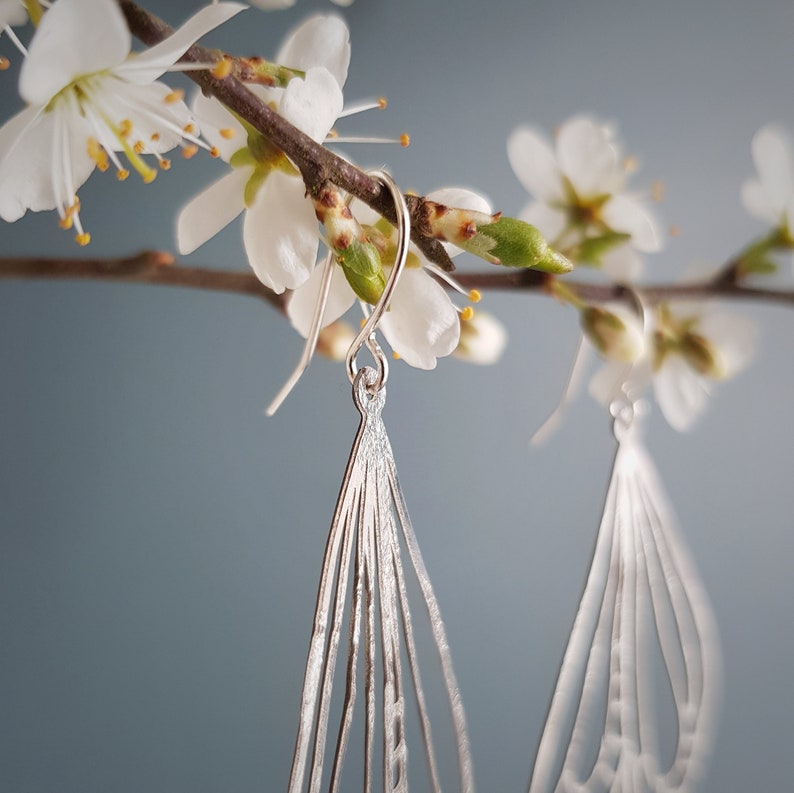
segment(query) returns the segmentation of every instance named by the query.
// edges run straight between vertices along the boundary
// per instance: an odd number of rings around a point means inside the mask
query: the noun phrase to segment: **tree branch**
[[[299,169],[310,195],[316,199],[330,182],[367,204],[381,215],[396,223],[396,215],[389,192],[362,171],[313,140],[273,111],[234,76],[216,78],[207,70],[185,72],[187,76],[199,85],[204,93],[215,97],[231,110],[243,118],[285,153]],[[428,234],[427,209],[422,197],[406,196],[411,218],[412,240],[428,259],[448,272],[454,270],[454,265],[440,242]],[[167,23],[130,0],[119,0],[132,34],[149,46],[156,44],[170,35],[174,31]],[[218,53],[194,44],[184,55],[180,62],[207,64],[218,61]]]
[[[218,270],[177,264],[171,254],[157,251],[145,251],[134,256],[108,259],[84,258],[65,259],[36,257],[0,257],[0,279],[86,279],[184,287],[240,294],[260,298],[284,312],[286,295],[277,295],[261,283],[253,272]],[[721,272],[717,277],[683,284],[661,284],[638,287],[644,300],[651,306],[669,300],[720,298],[762,301],[794,306],[794,291],[782,291],[749,287],[725,278]],[[486,272],[460,273],[455,278],[465,288],[553,293],[554,276],[531,270],[494,270]],[[575,281],[566,277],[564,281],[566,287],[587,303],[599,303],[629,300],[626,288],[618,284],[593,284]]]

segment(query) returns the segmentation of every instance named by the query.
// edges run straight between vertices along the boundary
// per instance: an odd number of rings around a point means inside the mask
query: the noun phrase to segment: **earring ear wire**
[[[377,376],[374,383],[368,384],[368,388],[373,394],[384,386],[388,377],[388,360],[375,339],[374,333],[388,305],[407,260],[410,236],[410,215],[404,197],[391,176],[386,171],[376,170],[367,174],[387,188],[393,197],[397,219],[398,243],[396,260],[380,299],[371,312],[350,347],[346,356],[346,366],[349,378],[353,384],[357,371],[356,356],[363,346],[367,345],[377,364]],[[265,410],[266,416],[273,416],[291,392],[309,365],[315,352],[330,291],[335,255],[330,249],[323,264],[323,273],[319,292],[306,341],[299,362],[278,393]]]

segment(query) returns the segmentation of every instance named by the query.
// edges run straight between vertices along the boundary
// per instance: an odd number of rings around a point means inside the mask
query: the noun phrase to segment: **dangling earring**
[[[678,534],[666,496],[652,462],[642,445],[640,422],[645,403],[634,398],[630,370],[622,387],[623,397],[612,403],[613,429],[618,446],[589,574],[564,656],[537,753],[528,793],[591,793],[613,791],[651,793],[692,790],[700,780],[712,745],[720,696],[721,660],[715,620],[709,601],[682,537]],[[657,739],[658,710],[654,695],[659,670],[665,675],[675,711],[674,749],[671,760],[662,760]],[[647,338],[647,316],[637,294],[633,295],[644,318]]]
[[[409,603],[404,556],[410,561],[426,609],[446,691],[456,743],[460,792],[469,793],[474,790],[465,718],[440,613],[407,512],[381,413],[385,400],[388,361],[373,335],[394,291],[408,254],[410,218],[403,196],[389,175],[376,171],[370,174],[388,188],[394,198],[399,238],[397,257],[381,298],[350,347],[346,363],[361,421],[346,469],[326,545],[301,698],[299,722],[288,793],[341,792],[342,766],[353,730],[362,654],[364,667],[363,790],[368,793],[382,776],[382,791],[408,791],[408,739],[410,716],[408,689],[413,688],[419,730],[429,782],[421,788],[441,793],[440,771],[433,747],[428,705],[423,689]],[[346,620],[348,629],[344,695],[341,704],[331,700],[340,642]],[[377,366],[358,369],[356,358],[362,347],[367,346]],[[329,722],[334,703],[342,709],[336,736],[329,736]],[[322,291],[313,328],[319,328],[327,286]],[[285,389],[291,388],[311,355],[305,355]],[[377,771],[374,758],[376,742],[382,743],[382,763]],[[360,789],[360,781],[351,788],[349,781],[344,789]],[[274,406],[287,394],[283,389]]]

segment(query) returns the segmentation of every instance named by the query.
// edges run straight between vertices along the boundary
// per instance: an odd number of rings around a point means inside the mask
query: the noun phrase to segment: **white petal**
[[[508,139],[507,146],[508,157],[512,168],[519,181],[529,193],[541,201],[550,203],[563,201],[565,196],[561,174],[553,150],[539,133],[529,127],[520,127],[512,132]]]
[[[752,143],[752,155],[768,205],[775,213],[779,221],[787,203],[794,193],[794,183],[792,183],[792,165],[788,137],[782,129],[775,125],[770,124],[763,127],[755,134]]]
[[[520,219],[535,226],[549,242],[555,241],[563,232],[566,226],[567,220],[565,213],[544,203],[534,202],[526,206],[520,214]]]
[[[696,331],[706,338],[717,348],[725,378],[729,378],[745,368],[750,361],[754,352],[758,333],[755,323],[747,317],[723,311],[707,310],[699,320]]]
[[[305,338],[307,337],[316,308],[324,267],[321,265],[316,267],[305,283],[292,292],[288,300],[286,311],[293,327]],[[355,302],[355,296],[345,277],[341,267],[334,264],[330,289],[327,302],[324,310],[322,327],[325,327],[341,317]]]
[[[244,200],[244,189],[247,181],[251,174],[251,169],[243,168],[233,170],[189,201],[180,211],[177,221],[177,242],[179,251],[182,255],[191,253],[220,231],[242,212],[245,207]]]
[[[319,244],[318,224],[311,201],[304,196],[304,184],[299,178],[279,172],[273,172],[268,175],[258,193],[254,204],[246,213],[244,225],[244,243],[249,262],[261,281],[279,294],[286,289],[295,289],[306,281],[314,268]]]
[[[21,217],[27,209],[41,211],[70,205],[74,199],[74,193],[87,179],[95,167],[86,150],[86,140],[90,132],[86,120],[79,116],[74,118],[65,111],[63,103],[59,103],[49,112],[42,112],[36,107],[28,108],[10,120],[0,131],[0,148],[4,151],[0,165],[0,217],[8,221],[13,221]]]
[[[614,283],[632,283],[641,275],[643,262],[642,257],[627,243],[610,250],[601,257],[601,268]]]
[[[481,195],[467,188],[456,187],[440,188],[425,195],[427,199],[450,207],[470,210],[487,214],[492,214],[492,209],[487,199]]]
[[[28,16],[26,9],[21,0],[3,0],[0,3],[0,30],[7,27],[23,25],[27,22]]]
[[[156,80],[176,62],[190,46],[207,33],[248,7],[240,3],[226,2],[206,6],[191,17],[170,36],[158,44],[140,53],[134,55],[114,70],[116,74],[132,82],[147,83]]]
[[[773,205],[763,185],[757,180],[749,180],[742,185],[741,196],[743,204],[750,215],[773,226],[777,226],[781,220],[780,208]]]
[[[632,364],[616,361],[606,361],[595,373],[589,382],[588,391],[595,400],[605,407],[609,407],[614,401],[623,397],[622,388],[632,368]],[[588,345],[593,349],[588,341]]]
[[[507,342],[507,332],[505,327],[499,320],[487,313],[476,310],[474,316],[461,324],[461,333],[458,346],[454,352],[454,356],[467,362],[482,365],[489,365],[495,363],[500,359]]]
[[[673,354],[666,358],[661,368],[653,377],[655,397],[668,423],[677,431],[684,432],[690,429],[706,408],[709,393],[707,381],[690,368],[681,356]]]
[[[342,92],[332,74],[322,66],[308,70],[304,79],[292,79],[285,90],[279,106],[279,113],[287,120],[317,142],[322,142],[325,138],[341,112],[343,104]]]
[[[130,51],[131,36],[118,4],[107,0],[58,0],[44,15],[30,44],[28,57],[24,60],[20,72],[19,87],[20,95],[29,104],[44,105],[75,78],[114,67],[123,62]]]
[[[403,272],[392,299],[389,310],[385,313],[379,326],[393,350],[409,365],[423,369],[433,369],[436,365],[436,358],[451,354],[457,346],[460,332],[460,322],[456,311],[444,289],[432,278],[419,268],[410,268]]]
[[[607,225],[613,230],[631,235],[631,243],[634,247],[643,252],[656,252],[662,247],[662,243],[658,225],[650,212],[637,200],[624,194],[614,196],[602,207],[602,216]]]
[[[578,116],[566,121],[561,128],[557,140],[557,153],[560,168],[570,181],[579,198],[590,198],[601,195],[614,193],[622,189],[624,174],[620,165],[618,148],[613,143],[611,132],[608,127],[587,117]]]
[[[234,152],[247,146],[247,134],[244,128],[234,115],[227,110],[216,98],[205,96],[198,90],[191,103],[191,109],[201,130],[202,137],[213,146],[217,148],[221,158],[228,163]],[[220,129],[231,130],[230,138],[220,134]]]
[[[295,0],[250,0],[251,4],[263,10],[280,10],[292,7],[295,3]]]
[[[343,20],[336,15],[316,15],[309,18],[291,32],[276,56],[276,62],[285,66],[307,72],[310,68],[321,66],[326,68],[334,77],[341,89],[346,81],[350,57],[349,31]]]

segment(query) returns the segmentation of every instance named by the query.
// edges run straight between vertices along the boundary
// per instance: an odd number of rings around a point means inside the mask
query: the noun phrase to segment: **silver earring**
[[[341,792],[343,764],[353,735],[358,699],[363,699],[363,782],[346,782],[345,789],[408,791],[408,745],[415,729],[421,736],[418,744],[429,781],[420,787],[440,793],[442,772],[435,754],[429,714],[431,709],[424,694],[405,572],[413,572],[428,618],[443,680],[456,747],[459,782],[454,789],[469,793],[474,789],[464,713],[439,608],[410,521],[399,483],[392,451],[381,416],[388,373],[388,360],[375,339],[375,330],[395,288],[408,254],[410,219],[402,194],[387,173],[372,173],[393,195],[398,218],[399,250],[383,294],[349,349],[346,364],[361,421],[345,472],[331,526],[323,562],[301,698],[300,717],[289,784],[289,793]],[[348,625],[343,697],[332,697],[343,634]],[[365,345],[375,359],[376,366],[358,368],[356,358]],[[326,290],[322,290],[313,327],[319,327]],[[338,729],[330,735],[331,712],[339,710]],[[363,670],[363,698],[359,693],[360,666]],[[382,762],[375,765],[378,742]]]
[[[612,403],[613,429],[618,445],[591,566],[564,656],[537,753],[528,793],[659,793],[693,791],[701,779],[712,747],[721,689],[721,659],[715,619],[700,577],[676,524],[654,465],[645,450],[639,426],[645,403],[634,399],[630,370],[623,385],[623,398]],[[665,687],[671,692],[676,723],[666,744],[675,748],[661,759],[658,737],[659,710],[655,692],[660,672],[666,679]],[[636,302],[647,323],[647,315],[636,293]]]

